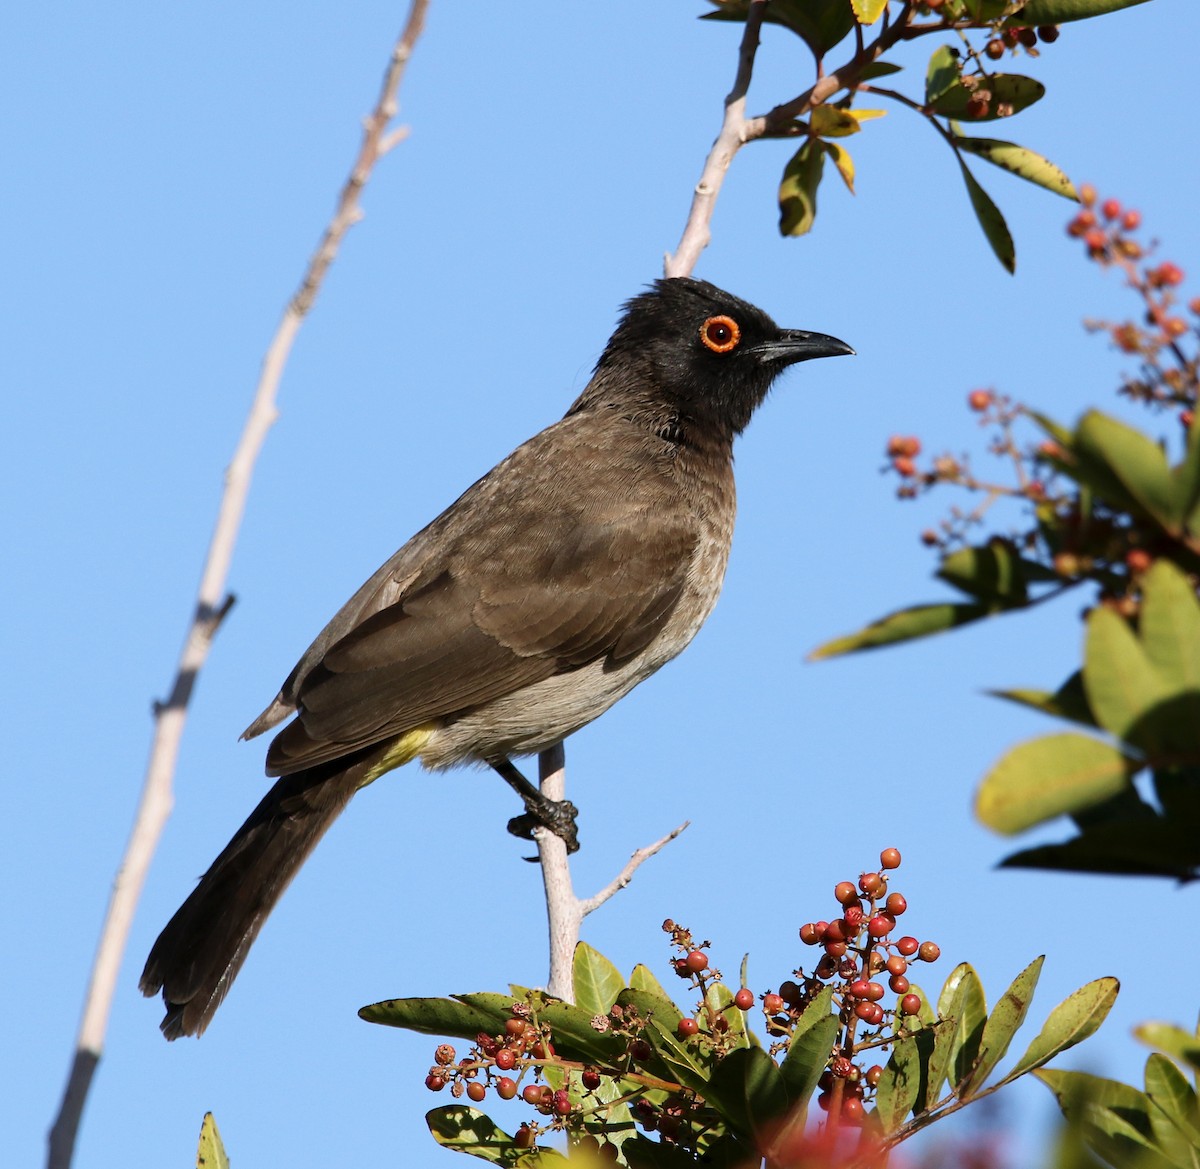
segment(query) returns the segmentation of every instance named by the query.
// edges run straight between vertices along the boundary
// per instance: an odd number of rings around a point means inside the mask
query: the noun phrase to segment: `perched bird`
[[[205,1031],[267,916],[313,847],[360,788],[414,758],[434,770],[465,762],[490,764],[521,792],[530,815],[571,839],[573,809],[543,800],[510,761],[551,747],[601,714],[689,644],[715,604],[725,572],[736,511],[731,446],[784,367],[807,359],[853,353],[845,343],[824,334],[779,328],[764,312],[704,281],[662,279],[628,304],[586,387],[564,417],[520,446],[393,555],[329,622],[243,737],[252,738],[294,715],[267,749],[266,773],[278,779],[163,930],[149,955],[139,986],[147,996],[161,991],[168,1009],[161,1028],[168,1039]]]

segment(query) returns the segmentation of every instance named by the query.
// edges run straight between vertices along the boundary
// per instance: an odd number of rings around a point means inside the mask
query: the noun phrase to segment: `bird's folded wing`
[[[328,647],[295,686],[300,717],[277,737],[268,755],[269,774],[288,774],[392,737],[434,719],[460,713],[544,679],[603,658],[616,664],[641,652],[663,628],[683,590],[696,535],[685,520],[647,514],[645,501],[607,499],[590,504],[586,515],[518,509],[522,513],[453,545],[418,577],[398,600],[370,614]],[[509,530],[511,519],[519,520],[520,530]]]

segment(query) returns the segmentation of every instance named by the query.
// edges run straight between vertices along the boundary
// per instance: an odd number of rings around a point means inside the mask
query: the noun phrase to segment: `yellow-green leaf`
[[[955,135],[954,142],[957,147],[1066,198],[1077,201],[1078,197],[1075,189],[1068,176],[1060,168],[1040,154],[1011,142],[987,138]]]
[[[196,1165],[197,1169],[229,1169],[229,1161],[212,1113],[210,1112],[204,1115],[198,1146]]]
[[[960,158],[959,162],[972,206],[981,227],[994,253],[1006,270],[1011,273],[1015,272],[1015,247],[1004,217],[997,206],[980,185]]]
[[[1144,1043],[1160,1050],[1196,1072],[1200,1071],[1200,1033],[1191,1033],[1180,1027],[1164,1022],[1147,1022],[1134,1029],[1134,1036]]]
[[[983,778],[976,799],[976,815],[987,827],[1006,834],[1017,833],[1056,816],[1074,812],[1110,798],[1127,789],[1139,765],[1109,743],[1076,733],[1064,733],[1030,740],[1008,751]]]
[[[984,1085],[988,1077],[1006,1053],[1016,1032],[1022,1025],[1029,1009],[1045,956],[1039,956],[1016,977],[988,1017],[983,1029],[976,1065],[971,1071],[968,1083],[970,1091],[975,1092]]]
[[[959,82],[961,74],[960,56],[957,51],[948,46],[941,46],[932,54],[927,68],[926,81],[926,103],[930,104]]]
[[[816,212],[816,194],[822,177],[825,151],[820,140],[810,139],[796,153],[785,169],[779,191],[780,217],[779,231],[783,236],[800,236],[811,230]]]
[[[442,1146],[465,1153],[489,1162],[502,1165],[536,1167],[567,1164],[567,1159],[555,1150],[546,1148],[536,1149],[523,1153],[515,1147],[512,1136],[499,1128],[486,1114],[458,1104],[431,1110],[426,1116],[426,1122],[435,1141]]]
[[[1147,1095],[1162,1117],[1151,1114],[1152,1123],[1157,1120],[1168,1123],[1155,1125],[1156,1130],[1168,1129],[1160,1143],[1178,1145],[1182,1139],[1192,1151],[1200,1150],[1200,1111],[1195,1093],[1179,1069],[1164,1056],[1155,1053],[1149,1057],[1145,1071],[1145,1087]]]
[[[1145,2],[1145,0],[1029,0],[1014,18],[1020,25],[1038,26],[1076,21],[1103,15]]]
[[[889,0],[851,0],[854,13],[860,24],[867,25],[874,24],[880,17],[886,8]]]
[[[994,606],[982,604],[954,603],[939,603],[916,606],[898,611],[875,621],[861,630],[829,641],[816,648],[808,655],[810,660],[821,660],[860,650],[876,648],[941,632],[990,615],[997,611]]]
[[[1035,79],[1021,75],[996,73],[984,77],[972,76],[963,78],[927,103],[932,112],[949,118],[966,120],[971,122],[990,121],[1017,113],[1037,102],[1044,96],[1045,87]],[[986,107],[977,112],[971,100],[982,94],[988,94]]]
[[[862,109],[846,109],[833,105],[823,104],[814,108],[810,116],[810,125],[813,133],[822,138],[845,137],[860,131],[862,122],[885,116],[886,110]]]
[[[1200,690],[1200,603],[1186,576],[1176,565],[1165,559],[1158,559],[1143,579],[1143,600],[1139,629],[1148,658],[1160,676],[1173,691]]]
[[[1084,658],[1083,678],[1089,706],[1102,728],[1125,741],[1139,745],[1138,726],[1156,706],[1170,697],[1170,689],[1148,657],[1142,645],[1125,619],[1109,608],[1097,606],[1088,617]]]
[[[839,144],[832,142],[826,142],[825,147],[826,152],[852,195],[854,192],[855,167],[852,159],[847,150]]]
[[[1041,1031],[1003,1082],[1007,1083],[1035,1068],[1041,1067],[1055,1056],[1084,1040],[1096,1031],[1110,1012],[1119,990],[1119,981],[1112,977],[1104,977],[1090,982],[1074,992],[1051,1012]]]
[[[590,1014],[606,1014],[625,985],[625,981],[616,967],[603,955],[583,941],[577,943],[573,958],[573,977],[576,1006]]]

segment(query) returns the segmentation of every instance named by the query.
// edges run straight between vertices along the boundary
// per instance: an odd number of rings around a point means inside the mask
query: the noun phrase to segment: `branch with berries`
[[[1031,962],[989,1013],[978,976],[961,962],[932,1002],[913,980],[916,965],[938,961],[939,945],[899,931],[898,920],[909,912],[908,901],[892,884],[902,859],[896,848],[886,848],[877,868],[834,884],[835,915],[800,927],[800,942],[817,953],[776,986],[757,993],[747,984],[745,958],[734,989],[712,962],[710,943],[669,918],[662,924],[670,945],[669,968],[689,989],[687,1006],[677,1005],[647,966],[637,966],[627,980],[600,954],[581,943],[575,953],[575,1004],[522,988],[442,999],[396,999],[362,1008],[367,1021],[469,1041],[463,1056],[448,1042],[439,1043],[424,1083],[434,1093],[448,1091],[456,1103],[431,1110],[426,1119],[437,1142],[502,1165],[562,1161],[552,1142],[566,1140],[568,1152],[603,1163],[667,1169],[693,1163],[784,1166],[810,1162],[837,1169],[881,1164],[887,1149],[1036,1068],[1094,1032],[1110,1010],[1118,987],[1110,977],[1087,984],[1054,1010],[1021,1059],[1001,1078],[989,1083],[1027,1013],[1043,960]],[[511,1134],[474,1106],[494,1099],[525,1109]],[[757,1017],[765,1042],[750,1029]]]

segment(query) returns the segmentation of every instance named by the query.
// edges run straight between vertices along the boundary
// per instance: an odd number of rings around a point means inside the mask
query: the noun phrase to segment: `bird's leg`
[[[519,769],[506,757],[489,761],[491,766],[513,789],[521,797],[526,809],[525,813],[510,820],[507,827],[510,833],[524,839],[533,839],[533,828],[540,826],[546,827],[565,842],[569,854],[579,849],[575,819],[579,810],[570,800],[554,801],[549,799],[523,775]]]

